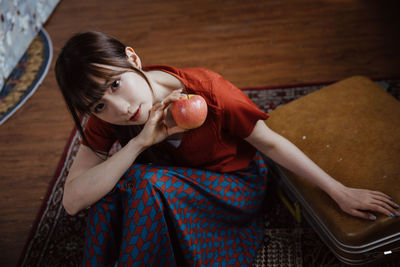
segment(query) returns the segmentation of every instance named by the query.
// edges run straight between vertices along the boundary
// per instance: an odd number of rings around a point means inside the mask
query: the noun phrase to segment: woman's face
[[[107,83],[107,88],[104,95],[100,101],[93,104],[91,110],[94,115],[103,120],[112,124],[119,125],[142,125],[147,121],[152,107],[154,99],[152,91],[145,79],[139,74],[133,71],[127,71],[120,75],[109,81],[102,81],[102,83]]]

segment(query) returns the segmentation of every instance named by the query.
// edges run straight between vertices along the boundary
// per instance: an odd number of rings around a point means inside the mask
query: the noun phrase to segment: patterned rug
[[[5,122],[8,118],[18,110],[36,90],[48,72],[52,57],[52,46],[50,38],[46,31],[42,28],[18,63],[6,81],[0,93],[0,125]]]
[[[20,259],[19,266],[78,266],[80,262],[83,248],[87,211],[82,211],[73,217],[66,214],[62,206],[63,186],[70,167],[78,148],[80,140],[76,130],[73,130],[55,175],[39,213]],[[272,192],[269,206],[265,213],[265,237],[264,242],[255,260],[254,266],[343,266],[329,250],[309,225],[304,221],[298,224],[278,198]],[[316,85],[314,86],[306,86],[283,88],[263,88],[247,90],[243,90],[261,109],[268,112],[297,98],[319,89],[326,85]],[[378,83],[398,99],[400,99],[400,81],[382,81]]]

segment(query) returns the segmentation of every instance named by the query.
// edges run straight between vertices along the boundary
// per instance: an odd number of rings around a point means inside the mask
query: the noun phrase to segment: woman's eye
[[[101,103],[97,104],[94,108],[94,112],[97,113],[101,112],[104,108],[105,107],[104,103]]]
[[[111,85],[111,89],[114,90],[118,89],[119,85],[120,85],[120,81],[119,80],[115,80]]]

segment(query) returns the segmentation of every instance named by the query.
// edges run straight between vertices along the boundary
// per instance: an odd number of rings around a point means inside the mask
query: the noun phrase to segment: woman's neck
[[[163,71],[155,70],[145,72],[144,73],[148,79],[152,87],[154,96],[154,103],[161,101],[167,97],[171,92],[180,88],[184,88],[184,85],[179,79],[172,75]]]

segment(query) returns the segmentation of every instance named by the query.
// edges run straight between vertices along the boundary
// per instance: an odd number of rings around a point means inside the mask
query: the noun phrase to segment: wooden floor
[[[181,67],[205,67],[217,71],[239,87],[254,87],[314,83],[339,80],[354,75],[364,75],[373,78],[400,77],[400,22],[398,18],[399,4],[395,1],[319,0],[310,1],[296,0],[245,1],[201,0],[173,1],[155,0],[151,1],[95,0],[62,0],[45,25],[53,43],[55,58],[68,37],[74,32],[95,29],[114,35],[126,44],[134,47],[145,65],[154,64],[166,64]],[[73,126],[72,120],[67,111],[57,87],[53,70],[54,59],[50,71],[36,93],[0,129],[0,197],[0,266],[15,266],[29,233],[30,229],[47,190]]]

